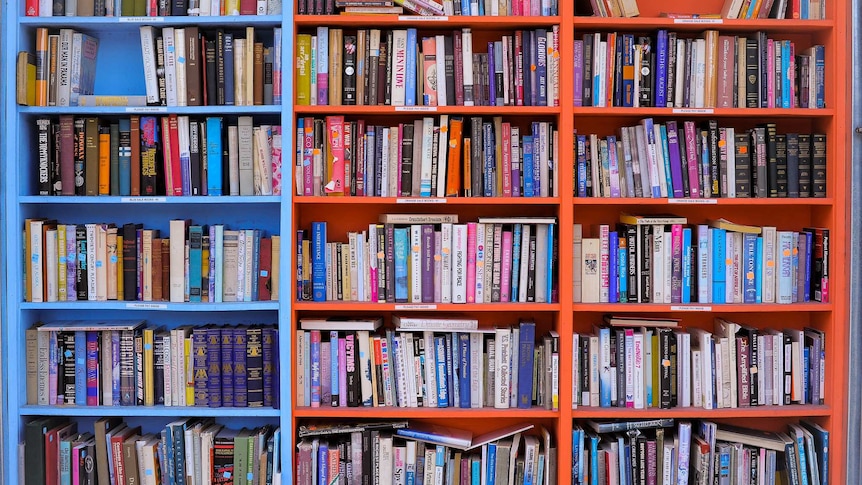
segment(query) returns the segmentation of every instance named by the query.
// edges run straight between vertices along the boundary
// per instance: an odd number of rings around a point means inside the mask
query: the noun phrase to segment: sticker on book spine
[[[122,16],[118,18],[118,22],[123,23],[147,23],[164,22],[164,17],[135,16]]]
[[[425,16],[403,15],[399,15],[398,18],[399,21],[406,21],[413,22],[420,21],[418,22],[437,21],[444,22],[448,21],[448,16]]]
[[[723,24],[723,18],[677,18],[673,20],[675,24]]]

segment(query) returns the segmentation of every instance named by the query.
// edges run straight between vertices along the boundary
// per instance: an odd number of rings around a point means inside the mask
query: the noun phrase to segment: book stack
[[[370,224],[367,231],[348,233],[348,242],[328,242],[326,222],[314,222],[307,238],[304,229],[297,232],[297,299],[313,301],[358,301],[404,303],[469,303],[522,302],[551,303],[557,301],[555,218],[479,218],[478,223],[459,224],[457,215],[429,214],[383,214],[379,224]]]
[[[804,48],[793,41],[767,38],[767,32],[758,32],[745,36],[722,35],[716,30],[707,30],[699,38],[692,38],[662,29],[654,36],[638,36],[626,33],[588,33],[574,41],[574,106],[610,107],[736,108],[825,108],[825,50],[823,44]]]
[[[575,11],[577,15],[590,15],[598,17],[636,17],[640,15],[638,5],[636,0],[591,0],[588,2],[576,2],[575,7]]]
[[[687,227],[687,218],[669,215],[637,216],[622,214],[614,231],[610,225],[601,224],[594,226],[592,237],[584,237],[581,224],[575,224],[574,252],[575,264],[580,266],[575,273],[575,298],[584,303],[640,302],[645,303],[776,303],[829,302],[829,228],[805,228],[800,231],[780,230],[770,226],[748,226],[720,219]]]
[[[614,407],[641,409],[652,408],[700,407],[710,409],[799,404],[823,404],[825,383],[822,367],[826,357],[824,333],[813,328],[776,330],[756,328],[721,318],[715,318],[714,333],[692,327],[684,331],[674,319],[605,316],[609,326],[596,326],[591,334],[573,334],[575,357],[573,361],[573,406]]]
[[[233,302],[278,300],[278,292],[280,249],[280,236],[265,237],[263,231],[255,229],[230,230],[221,224],[206,226],[191,224],[191,220],[171,220],[169,232],[163,234],[157,229],[144,229],[141,224],[126,223],[120,226],[105,223],[65,224],[43,219],[26,219],[24,228],[26,262],[25,269],[25,302],[49,302],[82,300],[97,301],[109,300],[191,302]]]
[[[325,320],[302,318],[297,333],[297,405],[312,407],[380,407],[481,408],[485,407],[530,409],[535,406],[551,410],[559,410],[559,335],[553,331],[537,339],[535,322],[522,322],[516,326],[479,329],[477,320],[393,316],[396,330],[375,333],[382,319],[354,320]]]
[[[372,29],[346,33],[340,28],[318,27],[314,34],[297,34],[297,68],[296,105],[333,105],[455,106],[559,106],[559,27],[554,25],[552,29],[521,30],[502,36],[501,40],[474,44],[471,28],[456,30],[449,35],[421,36],[415,28],[388,30]]]
[[[25,15],[42,17],[61,16],[80,16],[84,17],[97,16],[115,17],[120,16],[149,17],[178,16],[268,15],[279,15],[282,11],[282,0],[202,0],[176,0],[169,2],[151,2],[144,0],[90,0],[86,1],[62,0],[49,4],[35,0],[25,0]]]
[[[303,15],[329,15],[333,14],[352,15],[377,14],[401,14],[405,11],[423,16],[544,16],[558,15],[558,4],[556,0],[519,0],[511,1],[441,0],[349,0],[321,1],[303,0],[298,3],[298,14]]]
[[[369,196],[438,197],[451,196],[494,197],[554,197],[559,195],[558,133],[553,123],[542,121],[527,123],[503,121],[502,117],[487,118],[441,115],[438,119],[427,117],[390,126],[382,126],[366,120],[348,121],[342,116],[331,116],[321,119],[307,117],[297,119],[296,194],[308,196]]]
[[[61,29],[53,34],[46,28],[36,28],[35,58],[27,51],[18,52],[18,76],[17,81],[18,103],[35,106],[77,106],[80,96],[94,94],[96,63],[99,47],[99,40],[95,37],[70,29]],[[32,77],[27,73],[28,69],[33,73]],[[36,69],[29,69],[31,63]],[[23,98],[21,93],[27,93]]]
[[[202,32],[196,27],[175,28],[166,26],[159,31],[151,26],[141,26],[140,31],[146,91],[146,105],[187,106],[228,105],[243,106],[280,104],[282,95],[281,38],[281,28],[277,27],[272,30],[271,40],[265,43],[260,40],[261,32],[255,33],[255,27],[248,26],[241,34],[221,29],[210,32]]]
[[[34,405],[126,406],[279,407],[277,379],[279,365],[276,347],[279,332],[272,326],[251,325],[225,326],[183,326],[170,330],[143,325],[144,321],[125,321],[102,323],[65,321],[38,324],[27,331],[27,359],[34,364],[27,369],[27,403]]]
[[[556,483],[557,475],[556,446],[550,434],[544,427],[540,427],[541,436],[524,433],[534,428],[532,424],[514,425],[477,436],[470,431],[422,423],[384,422],[380,423],[362,423],[328,426],[301,427],[299,433],[296,481],[297,485],[319,485],[330,483],[342,468],[335,465],[346,462],[346,479],[353,483],[369,476],[380,477],[381,481],[395,483],[398,477],[404,478],[406,483],[436,483],[443,485],[477,482],[482,475],[488,483]]]
[[[251,115],[233,118],[211,117],[197,119],[184,115],[171,114],[163,117],[133,115],[126,118],[112,119],[63,115],[58,118],[41,117],[36,120],[38,157],[38,195],[113,195],[118,196],[281,195],[282,137],[280,125],[254,124]]]
[[[575,154],[577,182],[575,197],[640,197],[699,198],[826,197],[826,135],[822,133],[778,133],[774,122],[746,130],[718,126],[718,121],[710,120],[698,126],[694,121],[655,123],[652,118],[645,118],[638,125],[619,128],[617,134],[602,138],[595,134],[576,134]]]
[[[788,424],[785,432],[771,432],[754,429],[745,429],[706,421],[696,422],[681,421],[674,426],[674,419],[659,419],[650,421],[576,423],[573,429],[573,484],[606,483],[612,484],[641,483],[753,483],[828,484],[828,447],[829,433],[816,423],[804,421]]]
[[[28,451],[22,473],[28,483],[134,483],[155,484],[172,482],[249,485],[253,483],[270,484],[281,479],[281,429],[267,424],[256,428],[229,429],[209,418],[184,418],[168,423],[158,432],[145,432],[142,428],[119,418],[103,418],[94,422],[93,431],[84,431],[83,424],[56,417],[42,417],[24,424],[24,445]]]

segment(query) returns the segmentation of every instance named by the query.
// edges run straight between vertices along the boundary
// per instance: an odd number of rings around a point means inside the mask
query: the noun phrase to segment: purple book
[[[66,242],[66,259],[67,263],[66,294],[67,301],[73,301],[77,300],[76,280],[77,263],[76,265],[77,254],[75,233],[76,229],[76,225],[68,225],[66,229],[67,233]]]
[[[221,358],[222,360],[221,343],[222,336],[220,328],[211,325],[206,327],[207,363],[208,394],[209,404],[210,407],[220,407],[223,405],[222,401]]]
[[[673,198],[680,198],[684,196],[682,177],[682,168],[683,166],[680,155],[680,146],[677,133],[677,125],[676,121],[667,121],[667,128],[668,148],[671,172]]]
[[[193,354],[194,376],[194,402],[196,407],[209,406],[208,350],[207,329],[202,327],[197,327],[192,330]]]
[[[620,178],[625,177],[625,173],[620,174],[620,168],[616,143],[616,136],[610,134],[607,138],[607,152],[610,177],[610,196],[613,198],[618,198],[621,196],[620,187]]]
[[[234,407],[233,358],[233,339],[234,329],[230,327],[224,327],[220,329],[221,339],[221,345],[220,349],[221,355],[220,361],[221,365],[220,380],[221,378],[221,398],[222,406],[229,407]]]
[[[489,71],[488,81],[489,95],[488,104],[491,106],[496,106],[497,94],[497,90],[494,67],[495,67],[495,59],[494,42],[487,42],[487,63]]]
[[[434,237],[434,226],[430,224],[423,224],[421,236],[422,252],[422,267],[421,271],[422,277],[421,283],[422,303],[434,303],[434,256],[435,252]]]
[[[582,40],[574,40],[574,47],[574,106],[579,107],[583,106],[583,78],[584,46]]]
[[[685,145],[685,151],[686,155],[690,188],[690,198],[697,198],[701,197],[701,193],[699,187],[699,183],[697,154],[696,135],[695,125],[693,121],[684,121]]]
[[[683,261],[682,255],[683,251],[682,244],[682,226],[678,224],[673,224],[671,230],[671,268],[672,272],[671,277],[671,303],[676,304],[681,303],[682,293],[682,285]]]
[[[331,405],[331,363],[331,343],[327,341],[322,341],[320,344],[320,357],[319,361],[320,373],[320,386],[321,390],[320,395],[320,403],[321,407],[327,407]]]
[[[275,387],[274,382],[278,375],[275,371],[275,361],[273,360],[275,355],[275,348],[277,345],[277,334],[274,327],[266,326],[262,328],[263,377],[263,405],[266,407],[273,407],[276,401],[275,394]]]
[[[247,407],[248,402],[247,397],[247,380],[246,367],[247,351],[246,347],[247,341],[247,327],[241,325],[233,328],[233,384],[234,406],[239,407]]]
[[[111,342],[112,384],[112,401],[111,405],[116,406],[120,405],[120,331],[111,331]]]

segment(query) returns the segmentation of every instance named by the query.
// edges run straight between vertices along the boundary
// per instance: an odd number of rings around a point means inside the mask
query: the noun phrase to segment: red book
[[[260,245],[258,285],[258,289],[259,301],[267,301],[271,300],[272,262],[272,238],[261,238]]]
[[[54,484],[59,483],[59,444],[62,439],[67,437],[76,431],[76,423],[62,423],[47,431],[44,436],[45,450],[45,462],[46,466],[45,475],[45,484]]]
[[[172,114],[162,119],[163,137],[164,148],[163,154],[165,177],[165,185],[166,195],[171,195],[182,196],[182,181],[180,169],[180,162],[178,132],[178,118],[176,114]]]
[[[132,428],[128,427],[111,436],[110,445],[110,449],[113,459],[114,476],[116,483],[126,483],[126,474],[123,450],[123,442],[129,437],[136,435],[140,435],[140,427]],[[55,482],[46,482],[47,483],[57,483]]]
[[[29,17],[32,16],[39,16],[39,0],[26,0],[25,7],[25,15]]]
[[[256,0],[240,0],[240,15],[256,15],[256,8],[257,4]]]

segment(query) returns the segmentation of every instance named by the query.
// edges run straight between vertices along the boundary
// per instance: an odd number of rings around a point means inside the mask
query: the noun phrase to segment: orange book
[[[463,166],[463,191],[466,196],[471,196],[472,179],[471,176],[471,137],[467,137],[463,139],[463,157],[464,161]]]
[[[460,172],[461,164],[461,154],[463,123],[463,118],[459,117],[451,117],[449,125],[449,142],[447,182],[445,196],[460,196],[461,176]]]
[[[48,106],[48,101],[49,66],[48,51],[48,28],[37,28],[36,35],[36,101],[35,99],[36,106]]]
[[[110,195],[110,128],[107,126],[99,126],[99,143],[98,174],[98,195]]]

